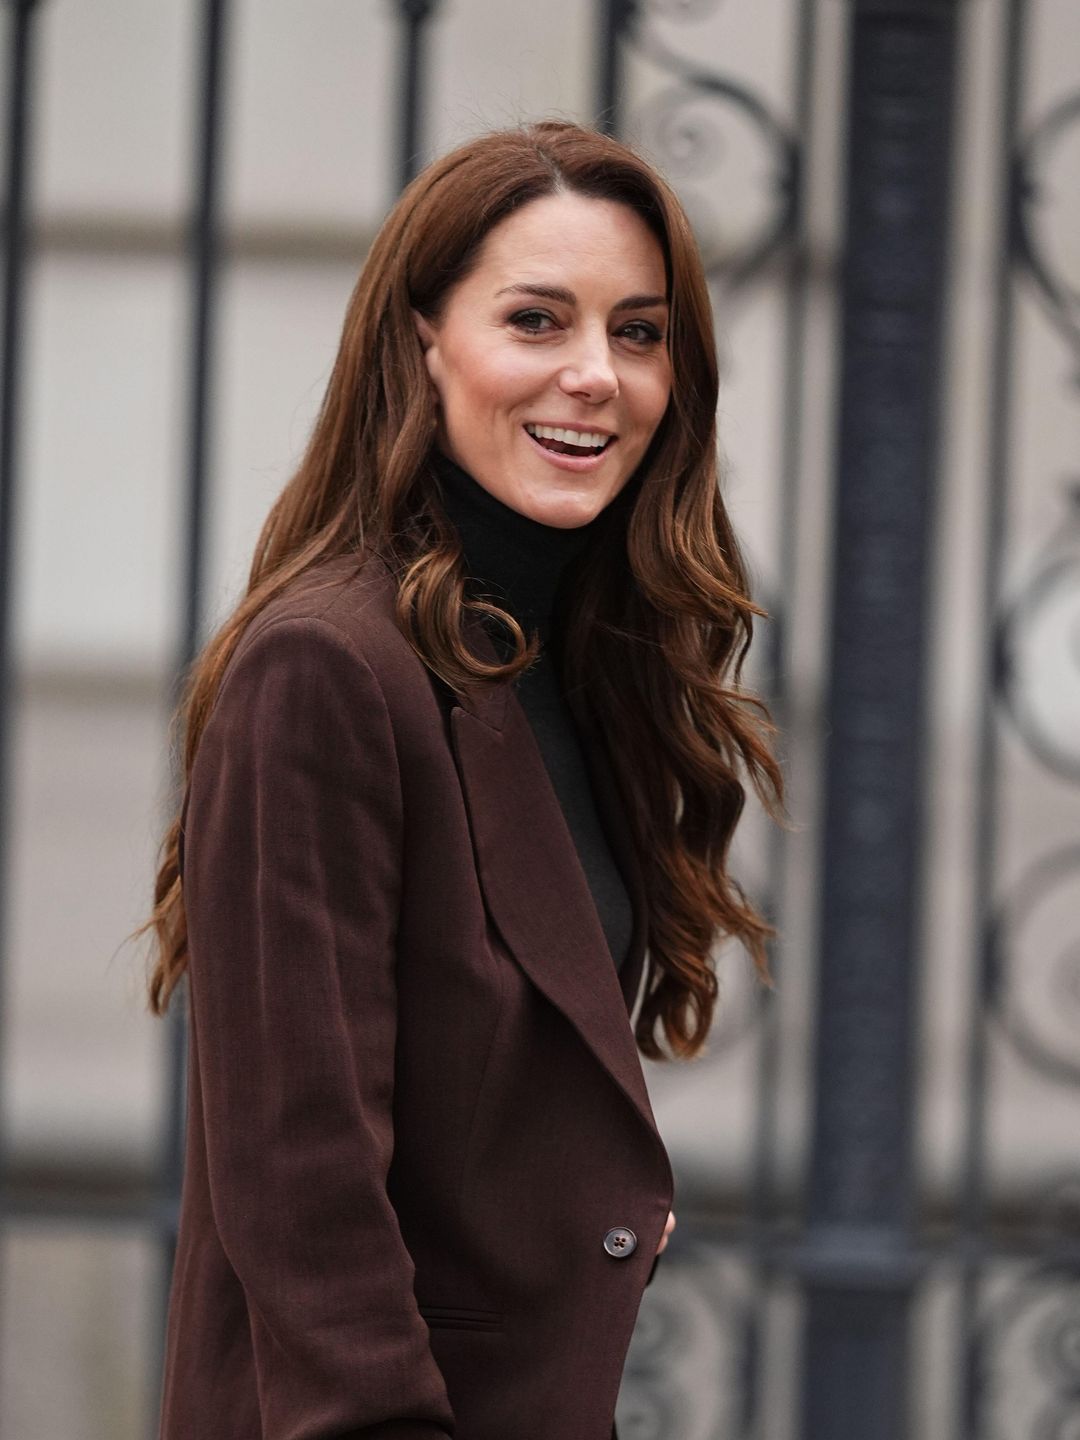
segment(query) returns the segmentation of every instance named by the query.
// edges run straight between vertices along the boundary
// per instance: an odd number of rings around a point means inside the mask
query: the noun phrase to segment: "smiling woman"
[[[162,1406],[162,1440],[446,1440],[611,1440],[621,1372],[644,1287],[673,1227],[671,1167],[651,1110],[639,1057],[699,1052],[716,1006],[713,941],[734,934],[762,964],[768,929],[726,869],[747,779],[776,807],[781,786],[762,707],[738,685],[755,610],[716,478],[717,369],[705,277],[685,213],[661,176],[630,149],[580,126],[551,122],[480,137],[432,165],[405,191],[380,230],[353,294],[329,388],[303,461],[265,521],[244,598],[192,668],[182,706],[186,788],[164,841],[152,919],[159,950],[149,993],[158,1012],[182,981],[190,1003],[187,1153]]]
[[[557,527],[579,526],[595,518],[622,490],[639,465],[669,402],[672,369],[665,338],[668,315],[664,253],[656,235],[634,210],[618,202],[564,192],[540,198],[506,219],[486,237],[470,273],[455,286],[436,322],[416,315],[428,371],[439,397],[438,445],[493,495],[530,518]]]

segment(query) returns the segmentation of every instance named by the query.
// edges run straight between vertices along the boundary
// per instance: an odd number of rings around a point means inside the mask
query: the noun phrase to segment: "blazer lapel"
[[[630,945],[618,972],[628,1014],[633,1011],[639,990],[648,936],[648,909],[644,875],[632,837],[627,809],[604,742],[593,726],[585,708],[571,695],[568,699],[586,756],[595,800],[612,853],[629,895],[632,909],[632,932]]]
[[[612,959],[573,842],[526,715],[509,684],[478,687],[451,710],[451,735],[467,805],[480,880],[488,910],[509,950],[533,982],[570,1021],[655,1134],[656,1128],[628,1014],[628,1001]],[[644,925],[639,896],[635,900],[634,942],[626,962],[640,974]],[[624,984],[636,990],[637,980],[628,976]]]

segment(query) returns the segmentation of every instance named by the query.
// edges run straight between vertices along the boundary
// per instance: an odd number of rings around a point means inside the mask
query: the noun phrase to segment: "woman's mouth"
[[[523,427],[534,443],[550,459],[564,468],[587,469],[595,465],[617,440],[613,435],[565,427],[555,427],[536,424],[530,422]]]

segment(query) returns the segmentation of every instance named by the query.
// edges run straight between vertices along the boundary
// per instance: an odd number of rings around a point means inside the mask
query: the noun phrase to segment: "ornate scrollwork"
[[[696,20],[715,7],[715,0],[655,0],[649,7],[636,7],[628,19],[627,38],[637,51],[672,80],[640,108],[635,124],[644,143],[676,185],[694,226],[710,278],[730,292],[747,284],[790,239],[795,232],[801,153],[796,139],[761,97],[732,77],[707,68],[671,49],[647,21],[653,17]],[[760,175],[772,169],[771,183],[760,188],[760,203],[747,231],[735,238],[724,231],[731,219],[720,220],[702,191],[691,188],[705,179],[714,192],[721,169],[737,180],[736,166],[755,188]]]
[[[983,1421],[978,1432],[989,1440],[1015,1440],[1026,1435],[1035,1440],[1080,1440],[1080,1267],[1059,1262],[1028,1269],[986,1313],[978,1339]]]
[[[676,1435],[688,1440],[708,1440],[719,1435],[735,1437],[741,1434],[747,1352],[753,1315],[748,1270],[715,1244],[699,1239],[670,1246],[661,1260],[655,1280],[645,1292],[626,1365],[618,1412],[619,1440],[667,1440]]]
[[[1013,163],[1011,194],[1014,240],[1017,259],[1032,279],[1049,318],[1072,352],[1078,366],[1074,379],[1080,385],[1080,277],[1065,276],[1059,267],[1056,247],[1046,232],[1046,223],[1054,209],[1046,202],[1056,191],[1068,194],[1075,190],[1075,177],[1080,145],[1080,92],[1066,96],[1051,107],[1018,147]],[[1069,177],[1061,186],[1052,184],[1054,169],[1059,164]],[[1070,253],[1075,254],[1072,230],[1069,234]]]
[[[1072,845],[1046,856],[1026,873],[990,931],[989,1001],[1016,1051],[1036,1070],[1060,1083],[1080,1085],[1080,902],[1080,845]]]
[[[1063,535],[1036,575],[1003,614],[996,633],[996,685],[1007,710],[1029,750],[1049,769],[1073,782],[1080,782],[1080,481],[1068,492],[1069,514]]]
[[[1080,1289],[1071,1297],[1072,1303],[1060,1313],[1045,1318],[1035,1337],[1035,1350],[1040,1370],[1049,1383],[1064,1388],[1066,1392],[1080,1394]]]

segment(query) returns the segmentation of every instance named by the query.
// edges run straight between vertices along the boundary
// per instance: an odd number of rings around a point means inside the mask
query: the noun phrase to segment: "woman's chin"
[[[556,509],[540,509],[530,514],[530,518],[551,528],[564,529],[576,529],[588,525],[601,512],[593,507],[568,509],[564,507]]]
[[[595,520],[616,496],[606,490],[601,494],[594,490],[583,493],[556,489],[545,492],[534,491],[522,496],[514,507],[531,519],[553,528],[568,529],[579,528]]]

